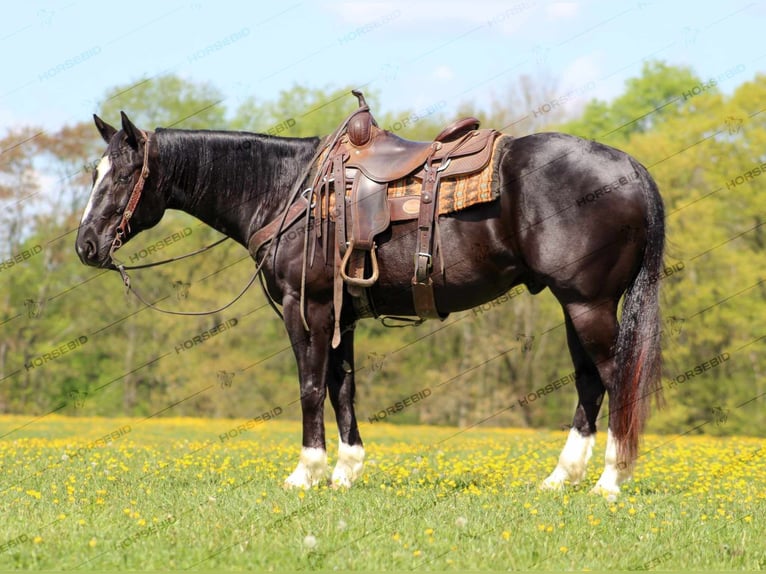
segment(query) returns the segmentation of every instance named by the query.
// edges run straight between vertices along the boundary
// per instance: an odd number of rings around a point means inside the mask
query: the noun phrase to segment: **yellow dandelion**
[[[561,552],[565,554],[568,552],[568,547],[566,546],[562,546],[559,548],[560,552]]]
[[[748,515],[744,517],[744,521],[747,523],[751,523],[752,521],[752,517]]]
[[[420,550],[416,550],[412,552],[414,557],[418,557],[422,555],[422,553]]]
[[[628,513],[631,515],[635,515],[636,513],[636,511],[634,507],[630,507],[632,508],[629,508]]]
[[[97,539],[94,537],[90,539],[90,540],[88,543],[89,547],[94,548],[97,544]]]
[[[434,532],[435,531],[431,528],[427,528],[424,532],[425,534],[429,536],[433,534]]]
[[[42,537],[38,535],[33,538],[33,543],[35,544],[39,544],[43,542],[43,538]]]
[[[502,538],[506,541],[507,541],[510,539],[511,535],[509,531],[503,531],[501,534]]]
[[[42,495],[41,492],[31,489],[30,489],[26,491],[26,494],[38,500],[41,499]]]

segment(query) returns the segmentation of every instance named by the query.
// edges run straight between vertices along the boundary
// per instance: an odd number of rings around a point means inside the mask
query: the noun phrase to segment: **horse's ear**
[[[95,114],[93,114],[94,121],[97,128],[103,139],[108,144],[117,131],[116,128],[105,122],[99,117]]]
[[[125,134],[128,145],[134,149],[138,149],[139,144],[145,137],[143,132],[139,128],[134,125],[125,113],[121,111],[122,128]]]

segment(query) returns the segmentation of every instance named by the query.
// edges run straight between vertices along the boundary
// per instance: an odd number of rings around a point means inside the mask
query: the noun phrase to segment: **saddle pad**
[[[438,214],[443,215],[461,210],[480,203],[495,201],[499,196],[501,191],[494,185],[499,162],[503,155],[502,151],[511,140],[511,136],[502,134],[496,138],[489,162],[485,168],[472,174],[445,177],[440,180],[438,196]],[[414,175],[388,184],[388,198],[407,197],[419,198],[423,181]]]

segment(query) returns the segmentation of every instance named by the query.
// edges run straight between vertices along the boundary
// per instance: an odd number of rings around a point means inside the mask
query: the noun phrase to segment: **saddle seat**
[[[369,178],[380,183],[387,183],[401,179],[419,170],[431,156],[436,160],[444,156],[450,142],[455,142],[470,132],[478,129],[480,122],[476,117],[468,117],[456,121],[446,127],[431,141],[415,141],[402,138],[389,131],[379,129],[368,109],[359,109],[349,122],[347,134],[349,158],[346,163],[347,167],[357,168]],[[468,153],[476,153],[475,149]]]

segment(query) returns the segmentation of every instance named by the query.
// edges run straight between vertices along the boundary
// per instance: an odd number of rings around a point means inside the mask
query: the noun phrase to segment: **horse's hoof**
[[[351,487],[358,476],[352,469],[346,466],[337,465],[334,469],[330,483],[333,488],[340,489],[347,489]],[[358,474],[362,474],[360,470]]]
[[[345,490],[351,488],[352,484],[351,480],[346,477],[340,477],[336,478],[334,477],[330,483],[331,488],[338,490]]]
[[[307,490],[311,488],[316,484],[310,481],[300,480],[299,478],[295,478],[291,475],[285,480],[282,487],[286,490],[300,489]]]
[[[298,465],[288,478],[284,481],[284,487],[290,489],[294,488],[309,489],[319,484],[325,475],[327,470],[326,453],[324,449],[303,447],[301,453]]]
[[[557,465],[556,469],[541,483],[540,488],[544,490],[562,490],[567,484],[573,486],[578,484],[585,477],[585,469],[584,465],[580,465],[575,468],[567,470],[561,467],[561,465]]]
[[[564,489],[564,481],[556,480],[548,476],[539,486],[540,490],[558,491]]]
[[[362,474],[364,466],[364,448],[360,445],[355,445],[351,446],[341,442],[339,445],[339,458],[332,474],[331,485],[335,488],[350,488],[356,479]]]
[[[616,501],[620,494],[619,486],[610,486],[598,483],[590,490],[590,494],[601,496],[610,502]]]

